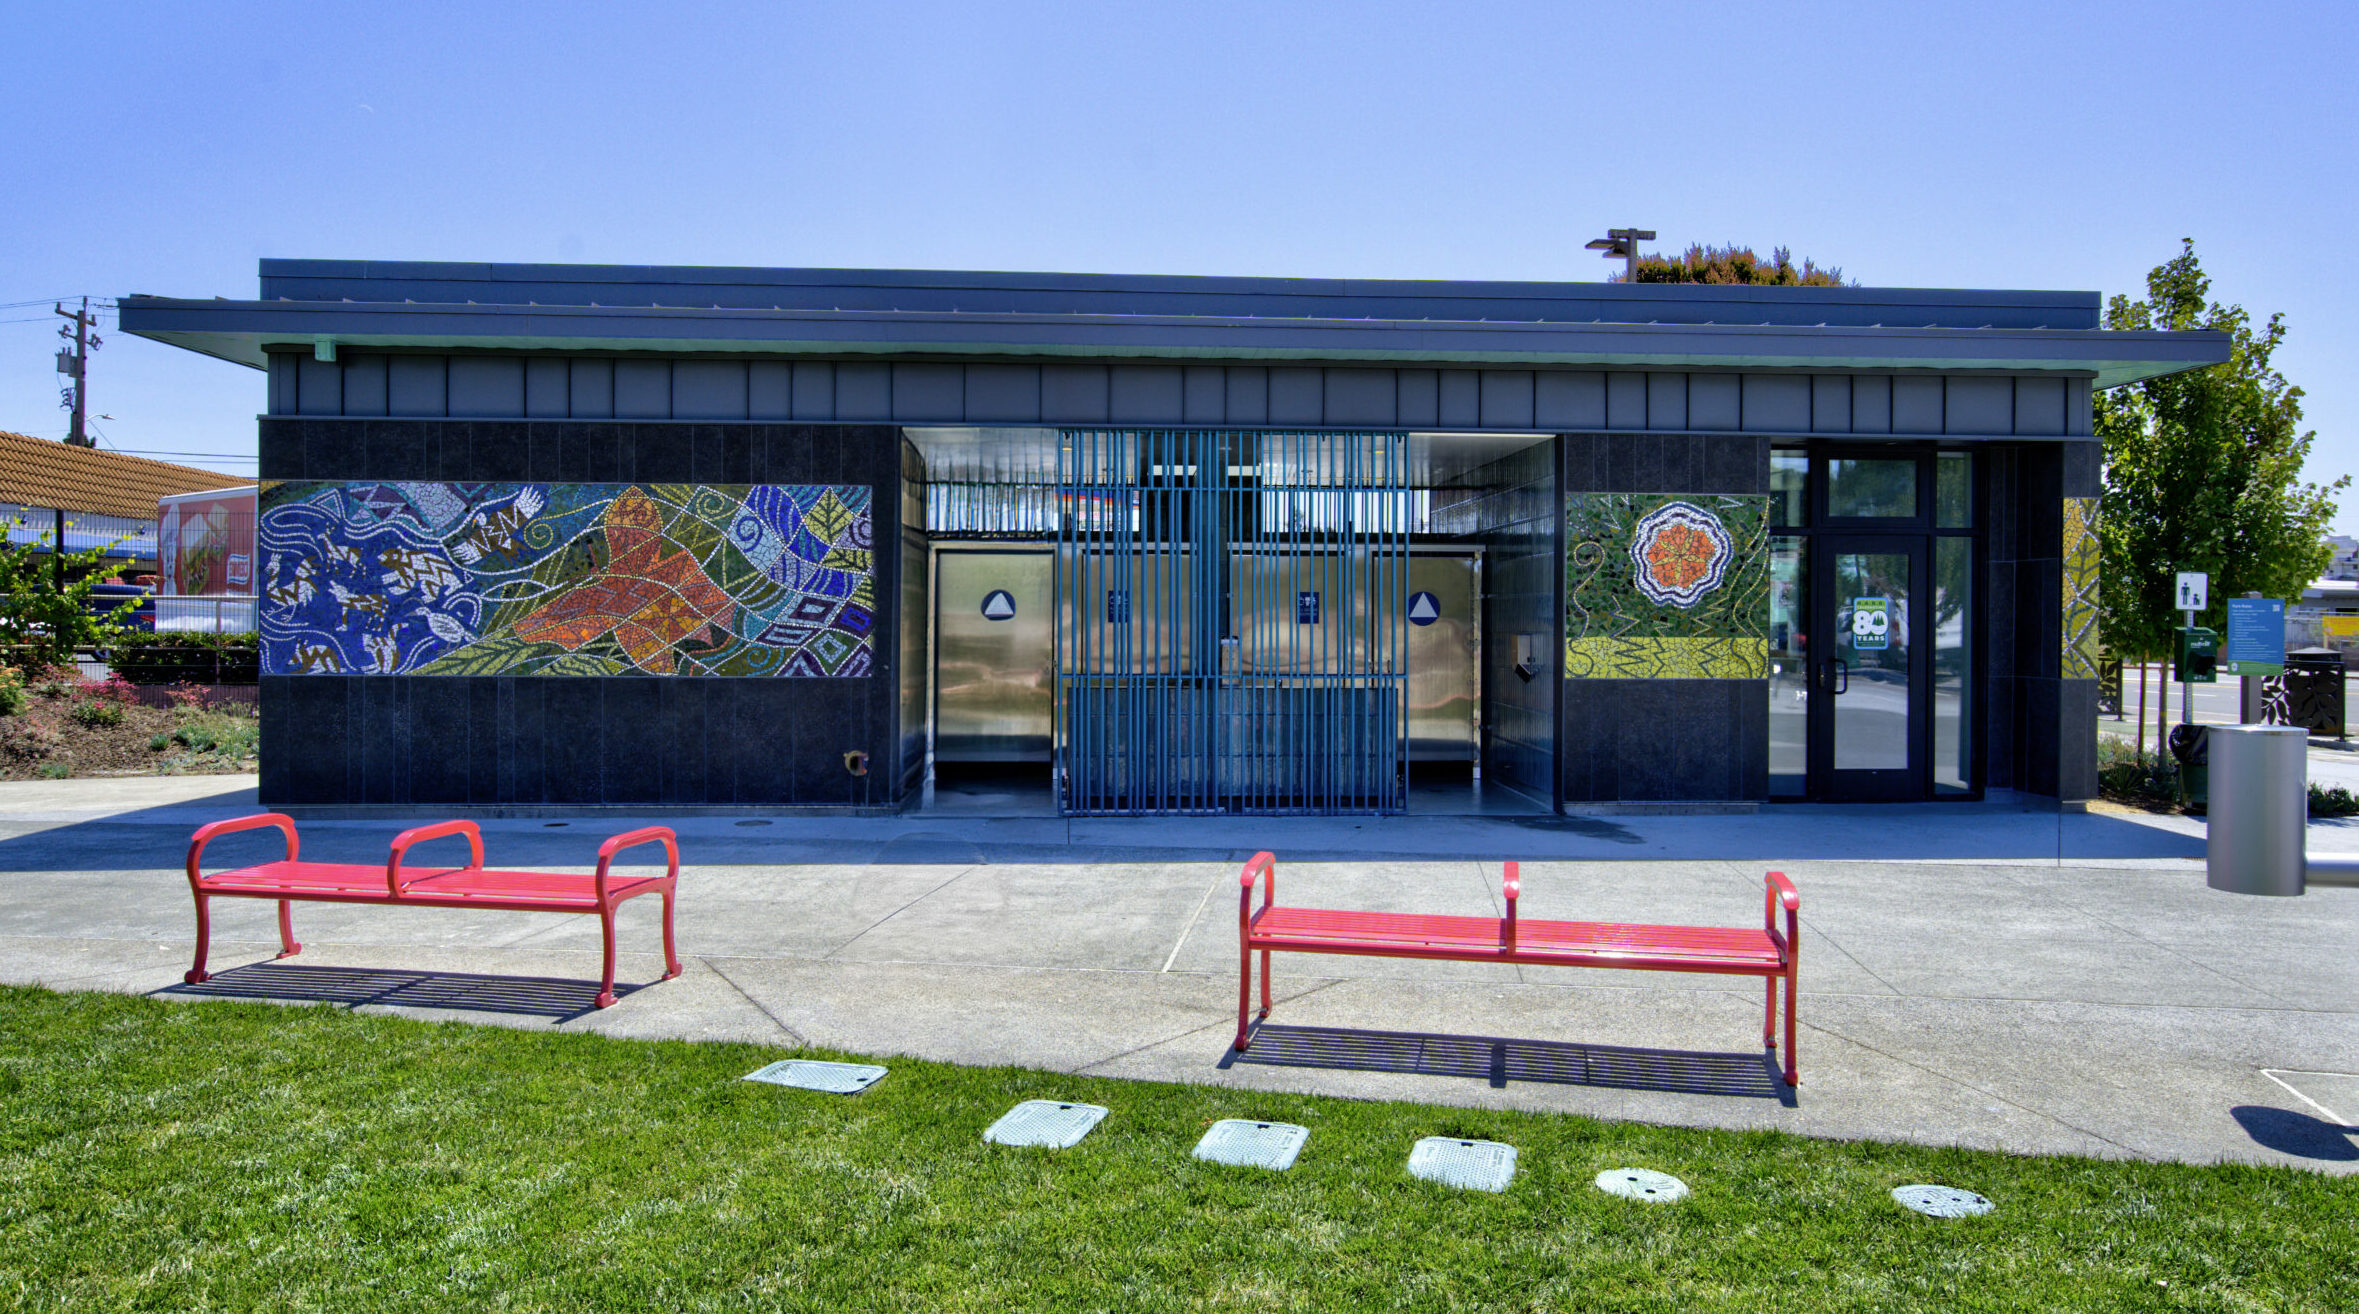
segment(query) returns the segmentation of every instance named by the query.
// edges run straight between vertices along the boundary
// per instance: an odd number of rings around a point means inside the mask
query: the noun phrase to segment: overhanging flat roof
[[[255,367],[273,350],[310,350],[317,343],[396,350],[723,353],[759,355],[1233,360],[1260,362],[1848,370],[2056,371],[2089,374],[2100,388],[2224,361],[2229,340],[2218,332],[2113,332],[2097,329],[2097,293],[1723,286],[1263,279],[910,271],[672,268],[265,260],[260,300],[120,299],[123,330]]]

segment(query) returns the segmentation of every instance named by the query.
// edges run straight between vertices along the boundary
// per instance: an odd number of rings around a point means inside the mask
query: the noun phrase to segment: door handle
[[[1838,659],[1829,661],[1826,666],[1824,685],[1828,692],[1835,695],[1846,693],[1848,688],[1848,668],[1846,663]]]

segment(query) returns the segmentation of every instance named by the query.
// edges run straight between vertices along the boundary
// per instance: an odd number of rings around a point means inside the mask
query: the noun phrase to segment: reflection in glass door
[[[1926,571],[1923,539],[1829,536],[1817,540],[1819,632],[1829,637],[1814,672],[1819,697],[1814,702],[1814,762],[1822,767],[1826,797],[1880,799],[1912,797],[1922,793],[1924,708],[1927,686],[1918,602]]]

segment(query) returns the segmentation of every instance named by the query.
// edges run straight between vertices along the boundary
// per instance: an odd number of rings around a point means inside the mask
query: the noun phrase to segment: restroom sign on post
[[[2204,572],[2181,571],[2176,573],[2176,609],[2186,612],[2197,612],[2207,609],[2208,573]]]

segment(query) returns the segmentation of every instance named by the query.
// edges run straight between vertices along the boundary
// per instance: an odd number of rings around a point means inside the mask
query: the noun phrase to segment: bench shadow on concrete
[[[2248,1105],[2232,1108],[2229,1113],[2254,1142],[2288,1156],[2331,1162],[2359,1162],[2359,1126],[2345,1126],[2295,1111],[2270,1106]]]
[[[1735,1052],[1678,1051],[1478,1036],[1272,1025],[1264,1023],[1255,1030],[1248,1051],[1226,1050],[1219,1068],[1253,1065],[1383,1072],[1481,1079],[1500,1089],[1515,1081],[1673,1093],[1771,1099],[1793,1108],[1797,1101],[1765,1051]]]
[[[220,971],[203,984],[177,984],[152,992],[158,997],[213,997],[335,1004],[351,1007],[367,1005],[534,1016],[560,1024],[595,1012],[596,981],[416,970],[313,966],[267,961]],[[618,999],[645,987],[618,982],[614,988]]]

